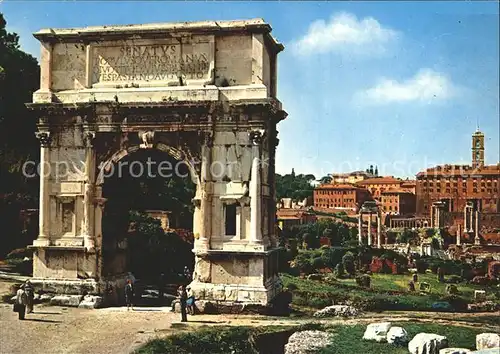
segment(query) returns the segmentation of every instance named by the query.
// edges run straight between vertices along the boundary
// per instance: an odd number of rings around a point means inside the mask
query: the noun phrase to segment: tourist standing
[[[27,298],[27,304],[26,313],[29,314],[33,312],[34,302],[34,288],[29,280],[28,279],[24,285],[24,290],[26,294]]]
[[[134,288],[132,284],[132,282],[129,278],[125,287],[125,298],[127,307],[127,311],[129,311],[131,308],[133,311],[133,304],[134,292]]]
[[[18,290],[16,294],[16,298],[14,306],[14,311],[18,313],[18,316],[19,320],[25,320],[26,308],[28,301],[27,295],[24,289],[25,285],[23,284]]]
[[[186,287],[183,285],[179,287],[178,294],[180,298],[181,312],[181,322],[187,322],[187,314],[186,310],[187,302],[187,297]]]

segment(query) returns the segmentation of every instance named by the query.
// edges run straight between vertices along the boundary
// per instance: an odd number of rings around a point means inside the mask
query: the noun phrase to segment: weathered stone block
[[[57,295],[50,300],[50,305],[59,306],[63,306],[78,307],[83,298],[83,296],[77,295]]]
[[[500,335],[496,333],[482,333],[476,336],[476,349],[480,350],[500,347]]]
[[[390,322],[382,322],[380,323],[373,323],[368,325],[363,336],[364,341],[365,340],[373,340],[379,342],[385,342],[387,339],[387,334],[390,329],[392,325]]]
[[[439,354],[439,350],[448,347],[448,341],[446,337],[440,335],[428,333],[419,333],[409,342],[408,347],[410,354]]]
[[[78,306],[80,308],[85,308],[92,309],[99,308],[103,306],[103,298],[100,296],[96,296],[88,295],[83,297],[83,299]]]
[[[439,351],[439,354],[466,354],[471,353],[471,350],[463,348],[444,348]]]

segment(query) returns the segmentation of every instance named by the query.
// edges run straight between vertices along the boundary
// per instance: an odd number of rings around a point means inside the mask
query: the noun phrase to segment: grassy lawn
[[[478,324],[482,324],[500,327],[500,318],[497,312],[496,314],[490,315],[485,315],[469,317],[465,316],[464,317],[460,316],[454,317],[454,320],[459,321],[469,322]]]
[[[374,274],[372,276],[372,287],[374,290],[387,291],[407,291],[407,285],[409,280],[411,280],[411,275]],[[416,285],[417,290],[420,282],[425,282],[431,285],[430,294],[442,296],[446,294],[445,290],[446,290],[447,283],[441,283],[437,280],[437,276],[434,274],[418,274],[418,282]],[[455,283],[462,297],[472,300],[474,296],[474,291],[483,289],[486,287],[477,285],[462,283],[456,284]],[[355,279],[338,279],[339,283],[357,287]],[[494,300],[493,296],[490,300]],[[489,296],[492,296],[491,291]]]
[[[321,351],[322,354],[350,354],[355,353],[378,354],[408,354],[407,346],[403,347],[398,347],[385,343],[380,343],[364,341],[361,339],[367,326],[363,325],[355,325],[353,326],[339,326],[332,329],[335,334],[335,338],[333,344]],[[407,331],[410,339],[420,332],[434,333],[446,336],[449,342],[449,347],[457,347],[475,349],[475,336],[484,330],[431,324],[411,323],[393,323],[393,326],[401,326]]]
[[[336,303],[350,302],[368,310],[432,310],[433,303],[449,300],[445,291],[447,284],[438,282],[435,274],[419,274],[419,281],[416,285],[418,290],[419,282],[428,282],[431,287],[429,294],[421,294],[417,292],[407,292],[407,283],[411,279],[411,275],[372,274],[371,289],[363,289],[356,284],[355,279],[339,279],[328,282],[303,279],[286,274],[282,274],[282,279],[285,286],[293,285],[293,304],[306,307],[321,308]],[[485,287],[461,283],[456,285],[460,293],[453,304],[456,310],[463,310],[467,303],[474,301],[474,289],[485,289]],[[500,301],[499,288],[487,288],[487,299],[498,302]]]
[[[292,333],[303,330],[325,330],[333,333],[334,337],[332,344],[320,352],[324,354],[399,354],[408,353],[407,347],[398,347],[384,343],[371,342],[361,340],[367,325],[354,325],[350,326],[340,325],[327,327],[316,324],[311,324],[299,327],[270,326],[257,328],[247,327],[215,327],[203,328],[193,332],[181,333],[164,338],[160,338],[150,341],[136,351],[135,354],[155,354],[160,353],[171,354],[249,354],[253,353],[266,354],[283,352],[283,348]],[[460,347],[473,349],[475,345],[475,336],[484,330],[460,327],[406,322],[402,323],[395,322],[392,326],[400,326],[406,329],[410,339],[420,332],[436,333],[448,337],[449,347]]]

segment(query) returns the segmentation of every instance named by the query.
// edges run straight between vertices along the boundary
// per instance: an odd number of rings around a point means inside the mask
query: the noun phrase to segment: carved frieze
[[[155,136],[155,132],[151,130],[147,131],[141,131],[138,133],[140,138],[142,141],[141,145],[140,143],[140,148],[146,149],[150,149],[154,147],[155,139],[154,141]]]

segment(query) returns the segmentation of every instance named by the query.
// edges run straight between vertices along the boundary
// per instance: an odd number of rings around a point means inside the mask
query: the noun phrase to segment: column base
[[[95,248],[95,242],[93,237],[88,235],[85,235],[84,238],[84,247],[89,251],[94,250]]]
[[[275,298],[283,289],[282,283],[280,278],[276,276],[272,278],[264,285],[230,284],[225,284],[203,283],[194,281],[188,285],[196,298],[207,303],[211,303],[216,306],[225,304],[227,306],[244,305],[254,305],[265,306],[271,303],[271,300]]]
[[[38,237],[40,238],[34,240],[33,242],[33,246],[38,247],[42,247],[49,246],[50,244],[50,239],[44,237],[42,238]]]

